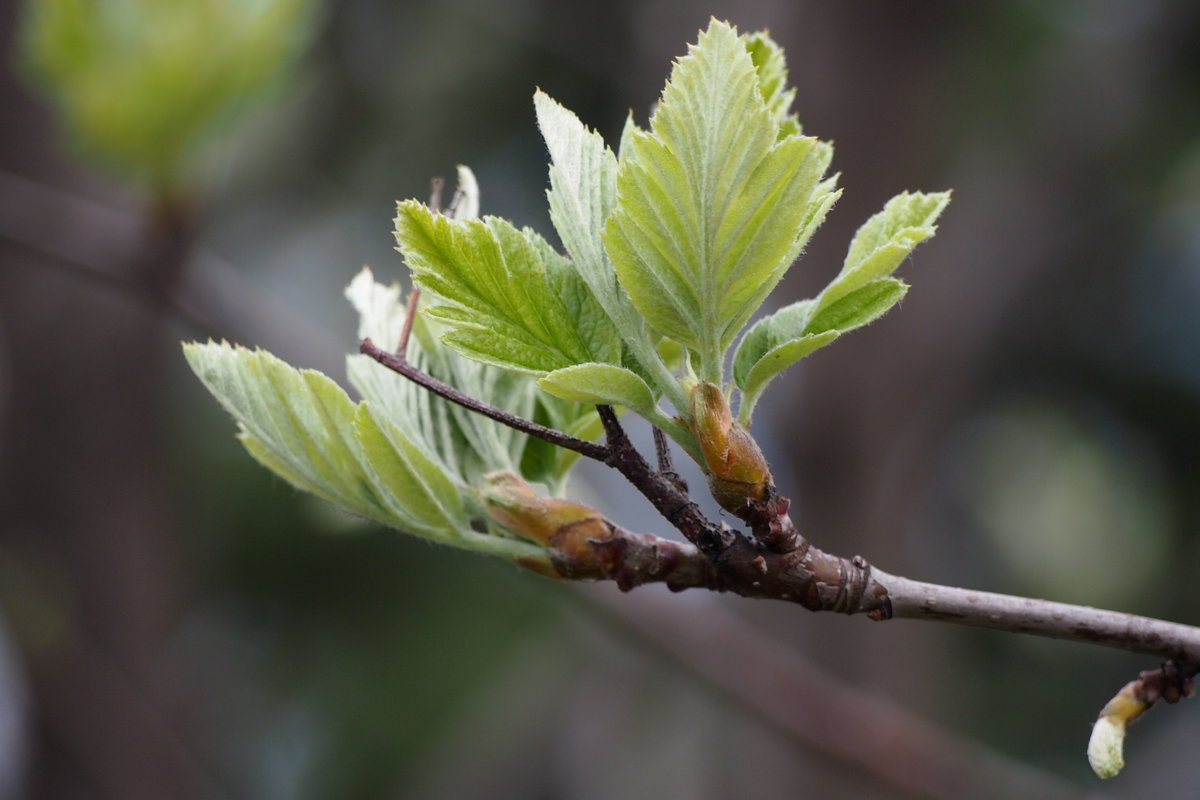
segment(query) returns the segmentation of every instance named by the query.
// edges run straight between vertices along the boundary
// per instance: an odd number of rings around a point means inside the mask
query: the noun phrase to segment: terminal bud
[[[747,506],[763,500],[771,480],[771,474],[765,458],[754,439],[744,427],[734,419],[725,396],[719,387],[709,382],[701,382],[692,387],[690,397],[692,428],[704,456],[710,491],[721,507],[740,517],[744,516]]]

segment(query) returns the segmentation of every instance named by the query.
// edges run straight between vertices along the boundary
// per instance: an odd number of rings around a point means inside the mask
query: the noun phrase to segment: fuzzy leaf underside
[[[896,278],[883,278],[869,283],[845,295],[814,315],[805,328],[806,333],[819,333],[830,330],[847,332],[869,324],[883,315],[902,299],[908,291],[909,286]]]
[[[806,300],[793,304],[758,322],[748,331],[734,356],[734,379],[743,393],[743,420],[747,420],[759,398],[771,380],[786,368],[818,349],[831,343],[841,335],[870,323],[879,318],[902,299],[909,287],[893,277],[872,281],[817,312],[817,300]]]
[[[363,428],[369,406],[356,406],[339,386],[319,372],[295,370],[269,353],[209,342],[185,345],[185,355],[198,377],[240,424],[240,439],[254,457],[296,486],[357,514],[406,531],[442,541],[453,541],[467,525],[457,486],[397,428],[389,426],[384,439],[373,415],[374,427]]]
[[[936,231],[935,222],[950,201],[950,193],[912,193],[904,192],[891,199],[884,208],[860,227],[851,243],[841,271],[819,296],[816,311],[823,310],[841,298],[875,280],[889,276],[918,244],[934,235]]]
[[[579,274],[601,306],[626,339],[640,337],[643,324],[617,280],[616,273],[604,249],[601,231],[616,202],[617,160],[598,133],[587,128],[576,115],[539,90],[534,99],[538,124],[551,157],[549,174],[551,187],[547,192],[551,221]]]
[[[478,485],[484,474],[498,470],[516,471],[531,481],[546,485],[556,491],[565,475],[565,465],[550,457],[525,458],[528,450],[541,448],[543,443],[491,419],[448,402],[363,355],[352,355],[347,358],[347,374],[357,391],[435,461],[467,485]],[[480,363],[451,352],[439,342],[435,323],[421,315],[415,321],[406,356],[409,362],[463,391],[528,419],[545,411],[547,424],[562,430],[596,418],[593,409],[540,393],[532,376]],[[359,336],[379,342],[397,342],[406,312],[398,285],[385,286],[376,282],[368,269],[363,269],[345,292],[360,315]]]
[[[813,193],[832,155],[828,145],[794,135],[780,139],[778,96],[770,96],[775,107],[769,107],[747,44],[726,24],[715,21],[685,57],[678,61],[651,122],[651,132],[632,131],[617,172],[617,206],[605,224],[604,243],[620,280],[639,312],[661,333],[698,352],[714,354],[727,345],[798,255]]]
[[[759,31],[745,36],[746,47],[758,72],[758,84],[764,100],[776,121],[780,125],[779,138],[801,134],[802,130],[796,115],[789,112],[796,94],[796,89],[787,87],[787,78],[788,74],[785,56],[782,48],[770,38],[766,31]]]

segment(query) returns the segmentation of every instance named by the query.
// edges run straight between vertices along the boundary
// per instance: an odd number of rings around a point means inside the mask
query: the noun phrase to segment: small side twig
[[[580,439],[520,417],[495,406],[472,397],[442,382],[412,365],[401,355],[385,352],[368,338],[363,340],[360,346],[360,352],[367,355],[386,367],[441,397],[517,430],[601,462],[606,462],[610,451],[606,446]]]
[[[608,453],[605,463],[616,469],[646,497],[658,511],[711,560],[718,560],[740,535],[718,525],[707,519],[689,495],[651,466],[633,445],[611,406],[598,405],[597,410],[605,430]]]
[[[457,218],[459,207],[463,198],[464,193],[461,187],[457,187],[454,192],[444,214],[452,218]]]
[[[1184,698],[1195,695],[1193,679],[1198,670],[1195,664],[1169,660],[1158,669],[1141,672],[1137,679],[1126,684],[1102,709],[1094,725],[1087,752],[1090,764],[1100,779],[1114,777],[1124,766],[1123,744],[1127,727],[1160,700],[1173,704]]]
[[[420,288],[415,285],[408,296],[406,314],[401,333],[395,352],[397,356],[403,359],[407,358],[407,349],[412,330],[420,296]]]
[[[444,179],[439,176],[435,176],[431,181],[431,186],[429,200],[427,204],[428,208],[436,214],[441,212],[441,201],[444,184]]]
[[[664,431],[657,427],[652,427],[658,471],[678,489],[685,494],[689,491],[687,483],[676,470],[674,464],[667,437]]]

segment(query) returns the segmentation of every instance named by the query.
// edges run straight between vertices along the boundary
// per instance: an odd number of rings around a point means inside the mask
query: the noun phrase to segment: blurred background
[[[0,12],[0,798],[548,798],[813,796],[900,797],[1135,797],[1200,795],[1200,705],[1158,708],[1131,732],[1126,772],[1101,786],[1083,758],[1090,722],[1106,699],[1153,660],[1085,646],[904,621],[884,625],[729,597],[569,586],[362,524],[292,489],[256,465],[233,439],[234,426],[185,367],[177,342],[213,336],[258,346],[340,378],[356,325],[340,291],[364,263],[386,281],[404,274],[390,234],[394,200],[427,195],[430,178],[470,164],[482,185],[483,209],[552,234],[545,209],[546,161],[530,99],[538,85],[614,141],[629,108],[643,125],[673,60],[714,13],[748,31],[767,26],[786,50],[805,132],[833,140],[845,195],[769,306],[814,294],[837,270],[854,229],[900,189],[956,190],[939,232],[900,272],[914,287],[902,309],[787,373],[762,404],[755,427],[802,527],[819,546],[912,577],[1200,622],[1200,290],[1200,5],[1188,0],[924,2],[632,2],[305,0],[35,0]],[[577,485],[625,526],[667,533],[647,504],[595,469]]]

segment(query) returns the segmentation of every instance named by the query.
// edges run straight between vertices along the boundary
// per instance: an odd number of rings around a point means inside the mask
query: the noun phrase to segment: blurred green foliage
[[[27,4],[23,28],[24,63],[56,104],[74,145],[84,153],[163,192],[186,181],[207,139],[258,101],[276,83],[310,39],[314,28],[314,2],[307,0],[40,0]]]

